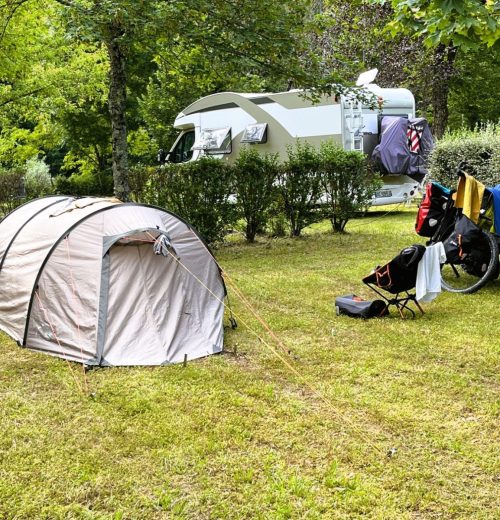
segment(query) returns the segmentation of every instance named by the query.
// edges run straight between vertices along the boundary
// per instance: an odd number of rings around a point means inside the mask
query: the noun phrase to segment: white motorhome
[[[203,97],[185,108],[176,118],[174,127],[181,131],[165,160],[175,163],[194,161],[204,155],[210,155],[233,162],[243,146],[256,146],[259,152],[279,153],[282,159],[286,158],[287,147],[294,146],[297,141],[305,141],[317,147],[325,140],[335,140],[347,150],[355,150],[370,155],[379,141],[380,124],[382,116],[396,116],[412,118],[415,114],[415,101],[411,92],[403,88],[381,88],[374,84],[368,84],[363,86],[381,100],[381,110],[373,110],[358,101],[345,96],[322,96],[318,102],[311,101],[299,90],[270,94],[224,92]],[[407,175],[388,175],[383,177],[384,186],[376,195],[372,205],[401,203],[412,198],[421,184]]]

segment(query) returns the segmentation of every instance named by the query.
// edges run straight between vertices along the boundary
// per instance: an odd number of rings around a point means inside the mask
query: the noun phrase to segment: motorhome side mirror
[[[163,150],[165,149],[160,149],[158,152],[157,157],[158,163],[161,165],[165,164],[165,163],[168,159],[168,154]]]

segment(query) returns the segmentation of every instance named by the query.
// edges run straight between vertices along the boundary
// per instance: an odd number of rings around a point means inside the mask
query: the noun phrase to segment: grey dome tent
[[[162,365],[205,356],[222,350],[225,288],[220,269],[209,249],[193,228],[177,216],[162,209],[141,204],[125,203],[112,199],[55,196],[34,200],[16,209],[0,221],[0,329],[10,335],[20,346],[89,365],[113,366],[122,365]]]

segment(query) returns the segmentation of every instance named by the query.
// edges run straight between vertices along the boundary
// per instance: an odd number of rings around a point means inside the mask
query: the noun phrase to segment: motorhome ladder
[[[346,129],[349,134],[349,149],[353,151],[358,151],[363,152],[363,127],[362,104],[360,101],[352,100],[346,100],[348,110],[345,111],[345,117]]]

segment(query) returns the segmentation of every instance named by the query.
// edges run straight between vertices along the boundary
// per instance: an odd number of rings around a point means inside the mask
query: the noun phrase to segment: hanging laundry
[[[430,302],[436,298],[441,291],[441,272],[440,265],[446,261],[446,253],[442,242],[437,243],[427,247],[423,256],[418,265],[416,283],[416,295],[417,301],[424,302]]]
[[[482,201],[484,193],[485,187],[482,183],[476,180],[472,175],[464,174],[459,181],[455,199],[455,207],[459,209],[462,208],[462,213],[465,215],[476,224],[478,223]]]

